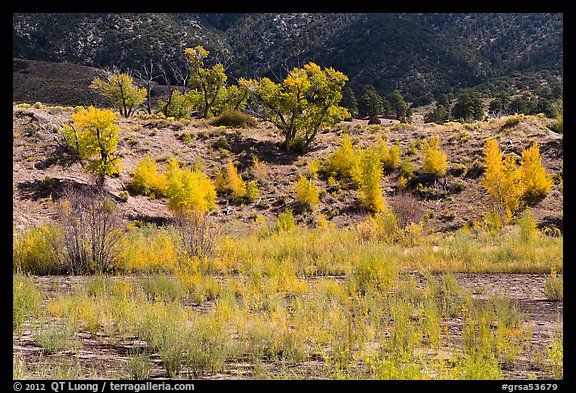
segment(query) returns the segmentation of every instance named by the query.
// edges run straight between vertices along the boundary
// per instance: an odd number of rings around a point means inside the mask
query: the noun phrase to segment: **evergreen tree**
[[[478,92],[463,91],[459,94],[451,112],[452,118],[463,121],[482,120],[484,117],[484,105],[481,97]]]
[[[499,116],[509,113],[510,101],[510,97],[505,93],[502,92],[497,95],[492,100],[489,104],[489,112],[494,115]]]
[[[360,116],[368,116],[371,118],[383,114],[384,110],[382,98],[373,85],[365,86],[358,102],[358,108]]]
[[[389,98],[390,105],[393,113],[396,117],[396,118],[402,122],[405,122],[409,114],[408,110],[408,106],[399,90],[395,90]]]
[[[430,122],[441,124],[445,123],[449,118],[449,113],[445,106],[442,105],[437,103],[435,108],[424,116],[424,121],[429,123]]]
[[[531,111],[531,103],[529,99],[524,95],[514,98],[510,103],[510,112],[516,114],[529,114]]]
[[[351,119],[358,115],[359,110],[358,109],[358,105],[354,91],[348,86],[344,86],[342,92],[342,99],[340,105],[347,109],[350,113],[350,119]]]

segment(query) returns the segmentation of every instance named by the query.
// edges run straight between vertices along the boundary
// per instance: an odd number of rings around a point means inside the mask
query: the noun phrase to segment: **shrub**
[[[325,171],[329,174],[334,174],[339,177],[345,179],[352,180],[355,185],[359,183],[361,174],[359,153],[355,150],[348,134],[342,135],[341,147],[334,152],[333,155],[327,158],[325,166]]]
[[[61,240],[62,235],[58,226],[50,224],[46,224],[37,227],[33,227],[23,232],[16,235],[13,239],[13,267],[15,271],[20,272],[43,275],[50,274],[61,274],[66,273],[66,267],[61,258],[57,246]]]
[[[58,210],[58,220],[62,233],[62,246],[64,262],[69,272],[73,274],[87,274],[109,272],[116,268],[118,260],[118,248],[122,236],[121,232],[119,215],[114,204],[101,190],[95,191],[86,191],[69,189],[64,194]]]
[[[211,255],[217,242],[218,234],[218,229],[209,219],[206,214],[196,212],[189,214],[177,214],[175,221],[175,228],[180,240],[181,248],[185,256],[203,258]]]
[[[531,147],[522,151],[522,157],[519,168],[521,180],[523,184],[524,196],[529,199],[534,199],[544,197],[552,187],[554,182],[552,176],[547,176],[545,168],[542,165],[542,160],[539,152],[539,148],[538,144],[532,144]]]
[[[213,372],[218,372],[222,370],[226,359],[228,346],[227,344],[228,338],[224,330],[224,326],[222,321],[213,315],[203,315],[196,318],[193,323],[193,329],[189,329],[185,345],[187,350],[186,365],[189,366],[195,376],[199,376],[207,371]]]
[[[286,211],[280,214],[279,215],[276,221],[276,226],[279,231],[288,231],[296,227],[296,224],[294,218],[293,213],[291,209],[287,209]]]
[[[295,197],[297,202],[313,210],[315,209],[319,202],[319,191],[317,185],[311,180],[302,175],[301,174],[299,178],[292,189],[295,193]]]
[[[363,206],[369,210],[375,212],[379,212],[384,210],[386,206],[382,193],[383,192],[381,183],[383,175],[383,166],[380,160],[378,153],[375,149],[369,149],[362,154],[361,161],[361,167],[360,198]]]
[[[41,309],[41,303],[42,297],[41,293],[33,282],[32,278],[18,274],[13,276],[13,329],[16,330],[22,326],[27,319],[36,319]]]
[[[548,355],[549,361],[546,368],[551,372],[554,379],[563,379],[564,362],[563,361],[563,333],[561,330],[554,333],[550,343],[546,348],[546,354]]]
[[[509,155],[503,160],[502,154],[499,149],[498,142],[494,139],[487,139],[484,146],[484,158],[485,176],[479,183],[487,188],[488,193],[495,203],[497,208],[504,216],[508,220],[512,218],[516,211],[520,209],[522,205],[522,198],[524,191],[521,174],[518,170],[513,156]]]
[[[387,209],[372,216],[367,217],[364,221],[360,222],[356,227],[359,239],[365,241],[375,240],[384,241],[396,241],[400,232],[399,231],[398,221],[395,215],[392,211]]]
[[[129,197],[129,192],[125,190],[123,190],[119,192],[118,197],[121,201],[126,202],[128,201]]]
[[[442,315],[450,317],[457,315],[463,302],[464,292],[456,278],[452,273],[443,273],[437,278],[431,275],[428,280],[428,290],[431,297],[435,300],[439,307]]]
[[[410,161],[406,157],[400,164],[400,171],[403,176],[407,178],[411,178],[414,174],[414,167]]]
[[[563,279],[556,274],[558,273],[554,270],[552,270],[550,276],[545,281],[544,293],[547,299],[553,301],[563,301]]]
[[[165,173],[166,179],[166,193],[169,200],[168,205],[169,209],[178,214],[193,212],[203,214],[215,208],[216,204],[215,200],[216,196],[216,190],[214,185],[207,175],[197,169],[181,169],[175,159],[170,159],[167,164],[167,168]]]
[[[142,350],[134,349],[130,349],[128,360],[126,365],[129,378],[127,379],[136,380],[143,380],[148,379],[151,371],[152,367],[150,363],[149,354]]]
[[[265,183],[268,179],[268,169],[267,165],[259,160],[258,157],[254,156],[252,160],[252,164],[250,168],[250,173],[252,177],[256,180],[261,183]]]
[[[440,139],[437,137],[431,137],[430,139],[424,142],[424,159],[422,165],[422,172],[436,176],[443,176],[446,174],[447,162],[447,155],[440,150]]]
[[[372,115],[374,116],[371,116],[368,122],[369,125],[377,125],[381,124],[381,121],[377,115]]]
[[[258,186],[258,182],[255,180],[250,180],[246,185],[246,197],[248,201],[253,202],[259,196],[260,192]]]
[[[460,176],[464,175],[467,171],[467,169],[466,165],[459,163],[455,163],[450,167],[448,171],[450,175],[455,176]]]
[[[553,131],[559,133],[563,133],[563,98],[559,98],[552,103],[552,110],[556,120],[548,127]]]
[[[390,171],[399,167],[400,163],[400,148],[396,145],[392,146],[392,148],[389,148],[386,142],[383,138],[379,138],[378,143],[379,156],[382,163],[385,171]]]
[[[123,251],[121,268],[127,272],[149,272],[172,271],[176,268],[177,262],[177,241],[166,228],[159,228],[152,224],[146,224],[141,227],[133,229],[121,239],[123,243],[122,248]]]
[[[223,126],[231,128],[253,128],[257,126],[257,121],[252,117],[248,115],[237,110],[231,109],[225,109],[218,117],[211,121],[211,124],[217,126]]]
[[[308,160],[307,163],[307,170],[308,174],[311,178],[315,180],[318,179],[318,173],[320,169],[320,164],[318,160]]]
[[[523,241],[527,242],[535,238],[538,234],[537,223],[535,217],[530,209],[525,209],[522,213],[518,219],[516,220],[520,230],[520,237]]]
[[[63,350],[74,350],[79,349],[82,345],[82,341],[78,338],[71,325],[68,322],[61,326],[46,323],[42,323],[36,335],[36,340],[45,352],[49,354],[53,354]]]
[[[146,154],[137,164],[135,168],[132,172],[132,179],[129,186],[131,191],[136,194],[155,196],[164,196],[166,191],[166,178],[162,175],[158,174],[157,169],[156,161],[152,159],[150,155]]]
[[[397,196],[391,206],[397,219],[399,227],[403,229],[410,224],[417,224],[422,221],[424,214],[424,210],[419,200],[410,193],[402,190]]]
[[[517,125],[524,119],[524,115],[520,114],[521,115],[512,115],[507,117],[504,122],[500,130],[505,130],[513,127]]]
[[[229,193],[233,200],[240,201],[246,196],[247,190],[245,181],[240,177],[236,168],[231,159],[228,160],[224,171],[217,170],[216,175],[216,184],[218,191]]]
[[[350,283],[354,289],[358,290],[362,294],[377,291],[385,291],[391,288],[397,273],[397,267],[393,260],[383,260],[369,253],[367,255],[363,255],[357,265],[354,266],[350,277]]]

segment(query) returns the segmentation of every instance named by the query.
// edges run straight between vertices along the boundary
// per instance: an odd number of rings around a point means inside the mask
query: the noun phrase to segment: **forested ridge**
[[[223,63],[232,78],[265,76],[280,79],[291,69],[312,61],[324,67],[330,66],[348,75],[350,85],[358,95],[365,85],[373,85],[383,97],[398,89],[407,100],[416,106],[426,104],[446,93],[455,93],[464,88],[472,88],[491,95],[504,90],[537,90],[543,86],[562,83],[563,14],[553,13],[261,13],[198,13],[162,14],[131,13],[117,14],[28,13],[13,15],[13,56],[19,58],[67,62],[96,67],[116,67],[135,70],[150,62],[185,68],[182,49],[200,44],[210,51],[211,61]]]

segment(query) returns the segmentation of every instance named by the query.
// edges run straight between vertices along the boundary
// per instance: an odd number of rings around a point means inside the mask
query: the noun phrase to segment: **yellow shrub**
[[[240,177],[236,168],[231,159],[228,159],[226,166],[224,171],[218,170],[216,173],[216,184],[218,191],[223,192],[229,192],[233,199],[238,201],[245,197],[247,193],[247,189],[245,181]]]
[[[295,193],[295,197],[297,202],[308,207],[313,210],[315,209],[319,202],[319,191],[317,186],[311,179],[307,179],[305,176],[301,175],[295,184],[293,190]]]
[[[524,188],[521,179],[521,175],[517,167],[513,156],[509,155],[503,158],[499,148],[498,143],[495,139],[487,139],[484,148],[484,156],[485,176],[479,183],[486,187],[489,194],[495,203],[498,210],[505,215],[505,219],[510,219],[522,206],[522,197],[524,193]]]
[[[361,149],[357,151],[355,150],[348,134],[344,134],[341,143],[341,147],[334,152],[332,156],[328,157],[325,165],[325,169],[328,174],[334,174],[341,178],[352,180],[355,184],[359,184],[361,174],[359,154]]]
[[[552,176],[548,176],[545,169],[542,165],[542,160],[539,152],[539,148],[538,144],[533,144],[531,147],[522,151],[522,158],[520,162],[520,172],[521,180],[524,185],[525,193],[525,197],[530,198],[544,197],[553,186],[553,180]]]
[[[390,148],[388,146],[385,139],[384,140],[381,136],[378,141],[378,145],[379,155],[381,160],[383,164],[384,170],[390,171],[399,167],[400,161],[400,151],[399,147],[395,145]]]
[[[181,169],[175,159],[170,159],[167,164],[167,169],[165,173],[166,179],[166,193],[169,199],[168,208],[177,213],[188,213],[192,212],[204,214],[215,207],[216,190],[212,182],[207,175],[200,171],[189,169]]]
[[[257,180],[261,183],[266,182],[268,179],[268,169],[267,165],[259,160],[258,157],[254,156],[252,161],[252,165],[250,169],[250,172],[253,178]]]
[[[307,170],[312,179],[317,179],[318,177],[318,172],[320,169],[320,165],[318,161],[316,160],[308,160],[307,163]]]
[[[249,201],[253,201],[259,196],[260,192],[258,186],[258,184],[256,180],[250,180],[246,185],[246,197]]]
[[[174,270],[178,263],[178,257],[177,246],[174,239],[167,230],[157,228],[153,226],[147,226],[131,231],[128,235],[123,238],[123,259],[122,269],[128,272],[146,272],[165,271],[170,272]]]
[[[398,179],[398,181],[400,189],[406,189],[408,182],[408,180],[403,176],[405,175],[401,175]]]
[[[424,143],[424,160],[422,164],[422,171],[425,173],[437,176],[444,176],[446,172],[447,166],[447,155],[440,150],[440,139],[437,137],[432,137]]]
[[[60,240],[61,234],[58,228],[49,224],[31,228],[19,234],[13,238],[13,266],[14,270],[33,274],[59,274],[66,273],[66,267],[62,260],[58,254],[56,246]]]
[[[389,208],[372,216],[367,217],[365,220],[357,224],[356,229],[360,240],[367,241],[374,240],[395,241],[400,233],[397,217],[395,215]]]
[[[130,187],[133,192],[144,195],[161,196],[165,195],[166,180],[163,175],[158,175],[156,161],[148,154],[140,160],[132,172],[132,180],[130,184]]]
[[[364,207],[374,212],[379,212],[384,210],[386,206],[382,193],[383,191],[381,182],[383,175],[383,166],[378,153],[375,149],[369,149],[362,154],[361,163],[362,175],[360,185],[360,198]]]

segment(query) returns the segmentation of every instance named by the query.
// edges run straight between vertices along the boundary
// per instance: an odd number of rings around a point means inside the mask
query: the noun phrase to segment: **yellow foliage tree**
[[[119,111],[121,115],[127,118],[131,116],[138,107],[146,100],[147,90],[144,88],[140,88],[134,85],[133,79],[127,73],[108,73],[104,78],[96,77],[89,87],[95,89],[108,98],[114,107]]]
[[[443,176],[446,174],[447,164],[447,155],[440,150],[440,139],[435,136],[424,142],[424,147],[423,152],[424,156],[424,160],[422,164],[422,171],[425,173],[437,176]]]
[[[233,199],[238,201],[247,196],[247,187],[246,183],[238,173],[237,169],[230,158],[228,160],[224,171],[218,170],[216,172],[216,186],[219,192],[229,192]]]
[[[302,175],[300,175],[298,181],[294,184],[293,190],[295,193],[295,197],[297,202],[308,207],[313,210],[315,209],[319,202],[319,191],[317,186],[312,179],[309,179]]]
[[[380,212],[384,210],[386,206],[382,193],[383,191],[381,183],[383,175],[383,165],[380,159],[378,151],[372,148],[363,152],[361,159],[361,165],[362,173],[360,187],[360,198],[363,205],[368,209],[374,212]]]
[[[487,188],[488,193],[494,201],[499,212],[505,214],[506,219],[511,219],[515,212],[519,210],[522,206],[522,197],[524,193],[524,187],[521,174],[512,155],[507,155],[504,159],[498,145],[498,142],[494,139],[487,139],[484,148],[484,156],[485,176],[479,183]]]
[[[110,110],[100,110],[91,106],[86,109],[81,108],[72,115],[73,124],[69,125],[64,125],[62,131],[68,145],[77,152],[79,158],[84,161],[87,161],[86,169],[97,176],[97,183],[101,185],[104,184],[105,176],[113,176],[119,174],[122,168],[120,156],[116,153],[120,129],[116,123],[116,115]]]
[[[157,168],[156,161],[148,154],[140,160],[132,172],[132,179],[130,185],[131,191],[144,195],[162,196],[165,194],[166,180],[165,176],[157,172]]]
[[[198,214],[202,215],[215,208],[216,189],[213,183],[208,176],[199,170],[190,168],[182,169],[173,157],[168,161],[165,174],[166,178],[166,193],[168,197],[168,208],[173,211],[178,215]]]
[[[548,176],[545,169],[542,165],[542,160],[539,152],[539,148],[538,144],[532,144],[531,147],[522,151],[522,158],[520,162],[520,174],[525,191],[524,197],[529,198],[537,198],[545,196],[553,186],[553,180],[552,176]]]

